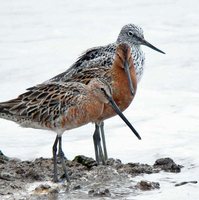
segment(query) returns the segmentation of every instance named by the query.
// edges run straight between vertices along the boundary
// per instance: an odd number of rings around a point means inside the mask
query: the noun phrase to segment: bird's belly
[[[115,70],[115,74],[112,79],[112,92],[113,92],[112,96],[115,102],[120,109],[122,111],[123,111],[129,106],[133,99],[135,95],[137,88],[137,84],[135,75],[135,71],[134,70],[131,66],[130,70],[131,78],[134,90],[134,96],[132,96],[129,86],[128,79],[126,74],[123,69],[118,67],[117,70],[116,72]],[[109,103],[105,105],[102,115],[99,117],[99,121],[102,121],[108,118],[112,117],[116,115],[115,111],[114,111]]]
[[[77,128],[86,124],[90,122],[95,122],[102,113],[104,108],[104,104],[100,103],[97,101],[93,102],[91,102],[85,105],[83,105],[77,109],[76,107],[70,109],[67,113],[67,114],[62,116],[58,125],[61,128],[65,130],[69,130],[72,129]]]

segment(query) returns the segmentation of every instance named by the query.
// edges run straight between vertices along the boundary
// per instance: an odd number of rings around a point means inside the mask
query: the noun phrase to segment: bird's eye
[[[129,31],[128,34],[128,36],[138,39],[140,38],[136,35],[136,34],[131,31]]]
[[[104,88],[100,88],[101,91],[106,94],[106,92]]]
[[[104,88],[100,88],[100,89],[105,96],[108,97],[110,95],[108,95],[106,90]]]
[[[133,36],[134,35],[132,31],[129,31],[128,34],[129,36]]]

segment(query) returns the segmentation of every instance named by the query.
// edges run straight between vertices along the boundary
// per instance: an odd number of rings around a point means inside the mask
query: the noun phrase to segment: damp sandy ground
[[[70,177],[70,183],[66,182],[62,173],[61,164],[58,164],[59,179],[59,183],[52,183],[52,176],[53,166],[52,159],[38,158],[33,161],[21,161],[18,159],[11,159],[1,154],[0,159],[0,197],[2,200],[7,199],[11,200],[14,199],[18,200],[27,199],[37,200],[42,199],[60,199],[58,200],[67,199],[131,199],[131,197],[139,195],[148,191],[160,190],[161,186],[159,182],[149,181],[144,179],[139,181],[134,180],[136,176],[142,176],[145,174],[152,174],[167,173],[176,174],[181,173],[182,166],[177,164],[170,158],[163,158],[156,160],[154,164],[152,165],[137,163],[130,163],[124,164],[118,159],[111,159],[107,160],[106,165],[97,165],[94,159],[81,155],[77,156],[71,161],[67,160],[66,163],[68,169],[68,173]],[[181,182],[173,181],[170,185],[170,187],[181,187],[187,184],[197,184],[197,181]]]
[[[199,58],[198,54],[199,44],[199,4],[198,0],[128,0],[124,1],[118,0],[102,0],[98,1],[88,0],[77,0],[73,1],[63,0],[52,1],[42,0],[0,0],[0,101],[4,101],[15,97],[27,88],[44,81],[62,72],[69,67],[84,50],[94,46],[103,45],[115,41],[122,26],[128,23],[134,23],[140,25],[144,30],[145,38],[160,49],[166,52],[165,56],[146,47],[141,47],[146,55],[146,68],[141,81],[138,86],[136,97],[131,105],[124,113],[143,138],[139,142],[119,118],[115,117],[105,121],[105,125],[108,153],[109,157],[121,159],[123,163],[146,163],[152,166],[158,158],[170,157],[178,164],[184,166],[179,173],[162,172],[149,174],[141,174],[133,178],[133,185],[142,180],[160,183],[160,189],[142,192],[137,191],[127,198],[137,200],[174,200],[178,199],[183,200],[198,199],[199,193],[199,184],[188,183],[179,187],[173,186],[177,183],[193,181],[198,181],[199,173],[199,89]],[[47,131],[28,129],[24,129],[13,123],[0,119],[0,149],[6,156],[30,162],[41,157],[46,158],[52,158],[52,146],[56,134]],[[68,159],[72,160],[77,155],[85,155],[89,157],[94,157],[94,151],[92,137],[94,130],[94,124],[89,125],[67,132],[63,137],[63,149]],[[84,192],[87,196],[88,190]]]

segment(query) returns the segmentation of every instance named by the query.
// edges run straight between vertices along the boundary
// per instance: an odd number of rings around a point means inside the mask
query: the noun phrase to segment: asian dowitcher
[[[133,59],[137,82],[139,82],[142,76],[144,68],[145,59],[145,55],[141,49],[141,45],[147,46],[159,52],[164,54],[164,52],[160,50],[145,40],[142,28],[139,27],[133,24],[128,24],[123,26],[116,41],[116,42],[103,46],[95,47],[88,50],[79,57],[78,59],[69,69],[62,73],[47,81],[65,82],[73,80],[80,82],[88,83],[93,77],[101,77],[104,71],[108,71],[112,68],[114,61],[115,57],[116,49],[119,44],[124,43],[128,44],[131,50],[131,54]],[[95,124],[95,132],[94,137],[99,131],[101,132],[104,152],[104,158],[107,159],[107,154],[105,138],[104,134],[103,121],[99,124]],[[125,101],[123,96],[117,97],[119,102]],[[129,106],[125,105],[123,109],[122,108],[122,102],[119,106],[122,111]],[[120,90],[120,84],[118,83],[117,90]],[[112,81],[117,83],[119,81],[117,80]],[[111,76],[109,80],[113,80]],[[96,138],[100,138],[99,134]],[[128,105],[132,102],[129,101]],[[132,97],[127,97],[132,99]],[[113,95],[114,97],[114,92]],[[95,141],[94,144],[95,146]]]
[[[0,118],[2,118],[13,121],[19,124],[23,127],[27,127],[41,129],[45,129],[53,131],[57,133],[57,136],[54,143],[53,148],[54,178],[53,176],[54,183],[58,181],[57,166],[57,147],[59,144],[59,153],[66,180],[70,181],[67,171],[64,159],[64,154],[62,150],[61,138],[64,131],[79,127],[90,122],[98,123],[98,118],[103,112],[105,104],[109,104],[112,108],[139,138],[139,135],[130,123],[121,112],[117,105],[112,98],[112,90],[108,83],[105,80],[96,78],[91,80],[88,85],[81,83],[74,82],[60,83],[50,82],[52,83],[41,84],[31,88],[27,89],[28,91],[20,95],[15,99],[0,103]]]

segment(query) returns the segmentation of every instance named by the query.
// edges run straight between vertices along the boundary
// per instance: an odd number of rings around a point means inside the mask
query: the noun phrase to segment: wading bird
[[[0,103],[0,118],[2,118],[13,121],[19,124],[23,127],[27,127],[39,129],[44,129],[53,131],[57,133],[57,136],[54,143],[53,148],[54,178],[53,176],[54,183],[58,181],[57,168],[57,147],[59,143],[59,149],[61,161],[65,176],[68,182],[70,181],[67,171],[64,159],[64,154],[62,150],[61,137],[64,131],[79,127],[93,121],[97,124],[99,116],[103,113],[104,107],[106,105],[110,106],[125,122],[135,134],[139,137],[139,135],[130,123],[121,112],[112,97],[112,91],[110,86],[105,80],[96,78],[91,80],[88,85],[76,82],[60,83],[55,83],[41,84],[31,88],[29,88],[27,92],[22,94],[17,98],[12,100]]]

